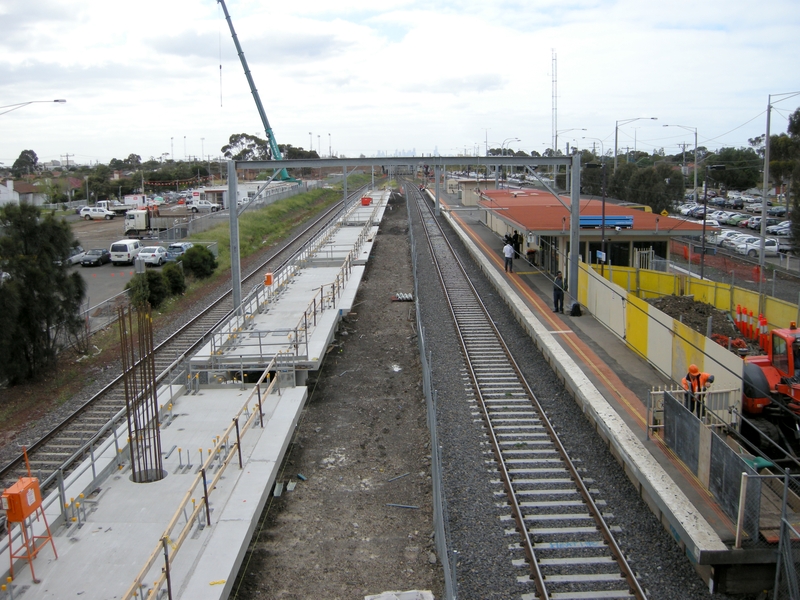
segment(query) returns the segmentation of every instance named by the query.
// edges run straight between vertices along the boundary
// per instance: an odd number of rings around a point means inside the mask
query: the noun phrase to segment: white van
[[[110,247],[111,261],[114,266],[125,263],[132,265],[141,250],[141,246],[139,240],[128,239],[124,239],[113,243]]]

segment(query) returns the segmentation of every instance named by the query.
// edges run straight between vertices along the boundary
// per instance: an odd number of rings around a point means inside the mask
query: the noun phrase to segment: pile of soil
[[[737,352],[742,349],[748,349],[750,353],[760,354],[761,350],[757,345],[744,338],[737,329],[733,320],[727,312],[718,309],[707,303],[697,301],[691,296],[676,296],[672,295],[646,300],[652,305],[671,317],[682,322],[683,324],[704,335],[708,335],[708,321],[711,317],[711,339],[723,346]]]

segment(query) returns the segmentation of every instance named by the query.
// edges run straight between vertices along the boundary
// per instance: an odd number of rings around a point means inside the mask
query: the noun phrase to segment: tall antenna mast
[[[552,121],[551,125],[552,131],[551,146],[554,153],[558,153],[558,148],[555,147],[557,140],[557,55],[554,49],[551,49],[552,57],[552,100],[551,98],[552,106]]]

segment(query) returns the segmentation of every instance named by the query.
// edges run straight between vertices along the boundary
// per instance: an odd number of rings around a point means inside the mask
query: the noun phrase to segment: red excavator
[[[743,377],[743,397],[742,408],[744,415],[750,423],[797,459],[800,452],[800,332],[793,321],[788,329],[773,329],[770,333],[767,355],[746,356]],[[766,451],[770,449],[770,444],[755,432],[743,428],[742,434]]]

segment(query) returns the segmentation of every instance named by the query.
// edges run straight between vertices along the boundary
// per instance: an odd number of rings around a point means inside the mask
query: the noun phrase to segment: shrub
[[[152,307],[156,308],[162,304],[165,299],[169,296],[170,292],[169,282],[161,272],[154,270],[150,270],[145,273],[147,284],[149,290],[148,299]]]
[[[182,261],[184,268],[193,276],[198,279],[204,279],[212,275],[217,266],[217,261],[212,252],[204,246],[195,245],[186,252],[182,257]]]
[[[161,272],[168,284],[170,294],[175,295],[180,295],[184,293],[186,289],[185,277],[184,274],[183,269],[179,263],[166,263]]]
[[[154,271],[148,271],[144,274],[135,274],[125,288],[129,294],[131,299],[131,303],[138,308],[144,308],[148,302],[152,308],[157,308],[169,295],[170,291],[169,284],[165,276],[161,272],[153,270]]]
[[[149,291],[146,278],[141,274],[135,274],[126,285],[125,289],[128,293],[132,304],[138,308],[143,308],[148,302]]]

